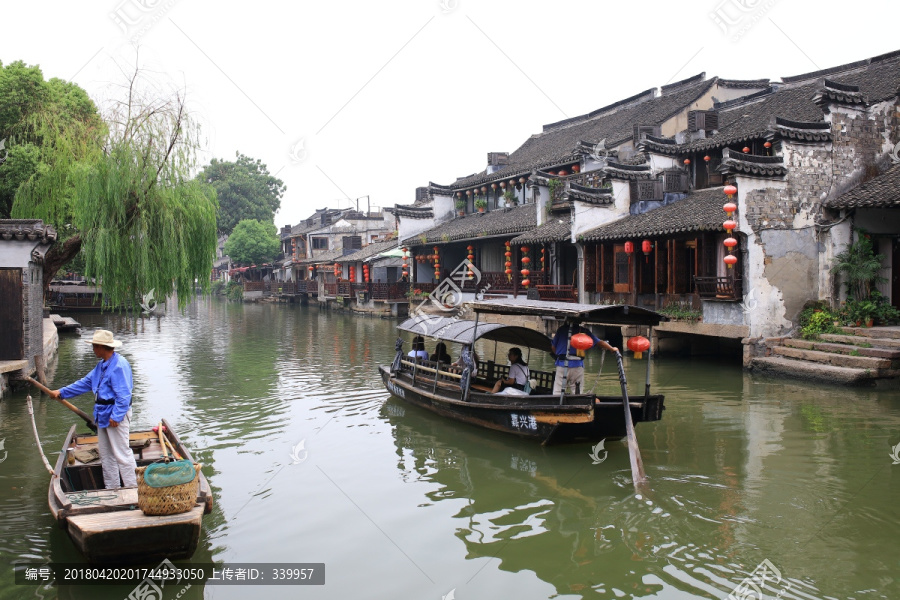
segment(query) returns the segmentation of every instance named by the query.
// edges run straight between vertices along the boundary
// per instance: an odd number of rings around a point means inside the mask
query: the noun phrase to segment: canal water
[[[650,484],[638,495],[630,482],[628,450],[621,441],[607,441],[603,450],[587,444],[547,447],[441,419],[387,394],[375,370],[392,359],[395,322],[291,305],[233,304],[209,298],[159,319],[83,314],[83,336],[64,335],[49,376],[55,388],[85,374],[96,362],[86,340],[96,326],[113,329],[135,371],[134,427],[148,427],[167,417],[201,463],[217,497],[214,512],[204,518],[203,539],[191,563],[326,563],[324,587],[166,586],[163,598],[457,599],[702,598],[877,599],[900,599],[900,464],[893,464],[892,447],[900,444],[900,395],[892,391],[831,387],[753,377],[732,364],[666,357],[652,363],[652,384],[667,395],[663,421],[638,425],[638,438]],[[23,390],[0,401],[0,598],[127,598],[132,587],[15,586],[11,563],[79,563],[80,556],[50,517],[46,502],[48,479],[31,432]],[[36,401],[35,415],[43,449],[53,463],[69,426],[78,418],[50,399]],[[645,362],[626,358],[633,389],[642,387]],[[618,388],[610,360],[596,389],[613,392]],[[586,370],[595,374],[600,364],[595,354]],[[91,405],[84,396],[77,403],[87,411]]]

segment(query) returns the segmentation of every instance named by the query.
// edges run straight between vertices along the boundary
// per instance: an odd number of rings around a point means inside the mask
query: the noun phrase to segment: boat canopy
[[[548,352],[552,352],[551,340],[545,335],[528,327],[506,325],[493,323],[477,323],[477,336],[475,336],[476,330],[476,322],[467,320],[427,315],[420,315],[406,320],[399,325],[397,329],[426,337],[435,338],[444,341],[462,344],[473,344],[475,339],[483,339],[529,347]]]
[[[572,320],[583,322],[603,324],[656,326],[662,321],[669,321],[667,317],[649,309],[628,305],[599,305],[531,300],[518,298],[477,301],[472,303],[472,308],[476,313],[487,314],[520,315],[530,315],[559,320]]]

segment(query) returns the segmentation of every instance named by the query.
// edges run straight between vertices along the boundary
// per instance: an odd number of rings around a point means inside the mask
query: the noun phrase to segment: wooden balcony
[[[724,277],[694,277],[694,281],[697,292],[702,299],[714,299],[738,301],[742,299],[742,279],[731,276]]]

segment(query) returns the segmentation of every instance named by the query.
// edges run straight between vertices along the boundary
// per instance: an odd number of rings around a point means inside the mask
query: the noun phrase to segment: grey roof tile
[[[579,238],[585,241],[603,241],[622,240],[632,238],[650,238],[697,231],[713,231],[722,230],[722,223],[727,219],[722,207],[727,201],[723,186],[696,191],[673,203],[639,215],[630,215],[584,233]]]
[[[896,164],[886,172],[852,189],[839,197],[824,201],[825,206],[832,208],[900,208],[900,164]]]
[[[495,209],[489,212],[471,214],[464,217],[456,218],[426,231],[421,234],[402,240],[403,244],[413,246],[422,245],[424,236],[424,244],[438,244],[452,241],[473,240],[486,237],[493,237],[510,234],[518,234],[536,227],[536,204],[526,204],[510,208]]]

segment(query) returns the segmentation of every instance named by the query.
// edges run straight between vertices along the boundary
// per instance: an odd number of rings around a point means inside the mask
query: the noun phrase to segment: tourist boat
[[[627,436],[623,397],[590,394],[552,394],[555,372],[531,370],[531,377],[537,384],[528,395],[490,394],[494,381],[508,376],[509,367],[489,361],[479,361],[472,372],[445,364],[413,360],[404,352],[402,338],[397,341],[397,354],[391,366],[380,366],[380,374],[388,391],[410,403],[423,407],[445,417],[539,441],[546,444],[621,438]],[[480,315],[489,314],[515,317],[538,316],[544,321],[573,322],[586,324],[631,325],[649,329],[667,318],[647,309],[624,305],[591,305],[518,299],[475,301],[471,306],[476,316],[475,321],[429,315],[419,315],[406,320],[397,327],[401,331],[471,348],[477,340],[487,340],[552,353],[551,338],[546,334],[524,326],[479,322]],[[629,404],[633,423],[660,420],[664,408],[664,395],[650,394],[649,377],[641,393],[629,394]]]
[[[161,516],[147,516],[138,507],[138,488],[132,487],[110,490],[104,488],[100,461],[81,462],[74,454],[97,448],[97,434],[76,434],[74,424],[65,439],[49,488],[49,504],[51,512],[61,528],[65,529],[75,545],[90,563],[101,565],[157,563],[166,558],[173,560],[190,558],[198,546],[202,525],[202,516],[212,510],[213,498],[208,482],[201,472],[199,476],[199,490],[195,505],[189,511],[178,514]],[[130,444],[139,467],[159,461],[163,455],[159,434],[151,430],[130,431]],[[192,460],[190,453],[164,419],[164,434],[175,451],[185,459]]]

